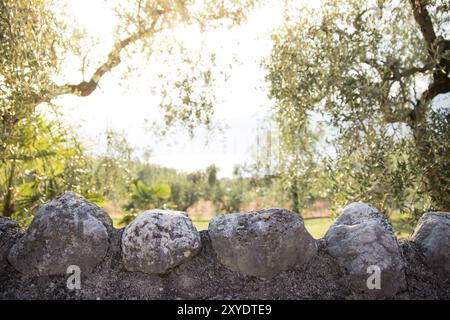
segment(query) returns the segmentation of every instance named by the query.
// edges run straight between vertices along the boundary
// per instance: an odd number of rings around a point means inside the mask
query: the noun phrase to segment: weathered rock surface
[[[122,237],[122,247],[123,261],[125,266],[128,271],[138,271],[150,274],[160,274],[165,273],[171,269],[191,259],[199,250],[201,246],[200,236],[189,217],[183,212],[159,210],[150,210],[144,212],[134,220],[131,224],[126,227]]]
[[[9,251],[11,247],[14,243],[21,230],[17,222],[11,220],[7,218],[0,216],[0,277],[1,279],[1,274],[8,264],[7,258]]]
[[[91,272],[102,260],[106,255],[109,245],[108,229],[112,228],[109,216],[100,208],[73,192],[66,192],[61,196],[41,206],[24,236],[19,239],[10,250],[8,259],[15,269],[25,274],[44,275],[65,275],[69,265],[78,265],[82,272]]]
[[[19,228],[19,226],[17,222],[5,217],[1,216],[0,217],[0,239],[2,239],[6,234],[12,230],[18,230]]]
[[[450,277],[450,213],[442,212],[428,212],[422,216],[412,236],[412,241],[421,248],[423,254],[426,262],[433,271],[444,277]]]
[[[282,271],[305,266],[317,253],[317,243],[305,228],[302,218],[297,214],[285,209],[272,208],[246,213],[227,214],[212,219],[209,225],[209,231],[213,247],[220,262],[232,270],[245,275],[264,277],[271,277]]]
[[[337,218],[325,235],[326,245],[326,250],[348,273],[347,280],[357,292],[370,293],[376,296],[391,297],[405,288],[406,284],[404,271],[405,267],[404,260],[395,235],[390,224],[381,214],[378,210],[364,203],[352,203],[343,210],[342,215]],[[367,285],[367,280],[375,270],[372,266],[377,266],[381,272],[381,289],[370,289]]]

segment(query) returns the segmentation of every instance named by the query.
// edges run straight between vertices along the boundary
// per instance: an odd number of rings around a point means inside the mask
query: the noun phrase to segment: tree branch
[[[409,0],[412,7],[413,13],[415,20],[418,25],[421,32],[428,46],[429,53],[432,54],[433,48],[435,44],[436,36],[434,29],[428,10],[427,10],[425,1],[421,0]]]
[[[99,82],[105,74],[120,64],[121,60],[120,55],[123,50],[130,45],[154,33],[156,24],[158,20],[159,16],[157,16],[149,27],[139,31],[117,42],[116,43],[108,55],[106,61],[99,66],[88,81],[83,81],[77,84],[67,84],[56,86],[47,92],[36,94],[32,97],[32,103],[36,105],[45,102],[49,102],[56,97],[67,94],[71,94],[84,97],[89,95],[97,89]]]
[[[393,70],[393,75],[390,80],[399,81],[403,78],[408,77],[414,75],[418,73],[427,73],[425,72],[430,71],[433,69],[433,65],[430,63],[427,64],[421,67],[413,67],[406,69],[402,71],[398,69]]]
[[[434,66],[433,79],[425,92],[421,96],[414,109],[410,114],[410,120],[414,122],[418,122],[424,119],[430,103],[437,95],[450,92],[450,87],[449,70],[444,68],[443,69],[439,63]],[[430,57],[433,60],[436,51],[437,39],[431,19],[428,10],[427,10],[425,1],[421,0],[410,0],[415,20],[418,25],[423,37],[427,44]]]
[[[428,89],[423,92],[420,98],[415,107],[410,114],[410,119],[414,122],[420,121],[420,120],[424,119],[426,113],[431,102],[436,96],[450,92],[450,78],[444,78],[439,81],[434,81],[429,85]]]

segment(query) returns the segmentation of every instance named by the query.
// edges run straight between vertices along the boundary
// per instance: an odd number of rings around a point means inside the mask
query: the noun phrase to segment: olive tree
[[[274,34],[272,54],[265,64],[268,71],[267,79],[271,86],[270,96],[276,100],[275,114],[283,142],[287,146],[293,146],[298,135],[305,135],[311,123],[311,115],[316,112],[328,121],[333,148],[336,152],[330,167],[335,184],[334,195],[340,204],[355,200],[369,201],[385,210],[414,210],[430,208],[450,211],[449,104],[445,94],[450,92],[450,11],[448,1],[395,0],[362,1],[358,0],[324,0],[318,8],[306,7],[286,10],[286,24]],[[287,147],[286,157],[292,157],[298,150]]]

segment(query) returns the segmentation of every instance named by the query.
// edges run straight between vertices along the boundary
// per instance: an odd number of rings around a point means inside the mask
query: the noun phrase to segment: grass
[[[412,220],[411,216],[405,214],[395,213],[390,216],[389,219],[391,223],[396,234],[397,238],[402,238],[409,239],[414,231],[415,225]]]
[[[203,230],[207,230],[208,228],[209,223],[210,219],[204,219],[194,218],[193,221],[194,225],[197,229],[199,231]]]
[[[404,238],[409,239],[414,229],[414,225],[412,221],[411,217],[404,214],[392,214],[389,218],[395,232],[397,238]],[[329,228],[332,224],[334,219],[331,217],[313,217],[309,218],[304,218],[305,227],[315,239],[319,239],[323,237]],[[198,231],[207,230],[209,223],[210,219],[205,217],[197,217],[193,216],[195,217],[191,217],[194,224]],[[120,215],[113,215],[112,218],[114,226],[118,228],[125,227],[119,221],[124,217]]]
[[[323,237],[329,228],[332,224],[334,219],[330,217],[314,217],[310,218],[304,218],[304,220],[305,226],[308,231],[315,239],[319,239]]]
[[[125,226],[121,224],[121,220],[123,219],[123,215],[112,215],[111,218],[113,222],[113,226],[116,228],[121,228]]]

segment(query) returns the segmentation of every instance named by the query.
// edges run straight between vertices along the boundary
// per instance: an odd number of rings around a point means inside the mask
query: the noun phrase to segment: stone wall
[[[0,299],[359,299],[450,299],[450,213],[426,212],[418,223],[411,241],[397,240],[390,224],[375,208],[363,203],[354,203],[346,207],[322,239],[316,240],[308,233],[300,216],[285,209],[272,208],[247,213],[229,214],[214,218],[210,223],[208,231],[197,232],[188,216],[183,212],[152,210],[144,212],[132,223],[124,229],[115,229],[110,218],[103,210],[74,193],[69,192],[40,207],[28,230],[23,230],[13,221],[0,217]]]

